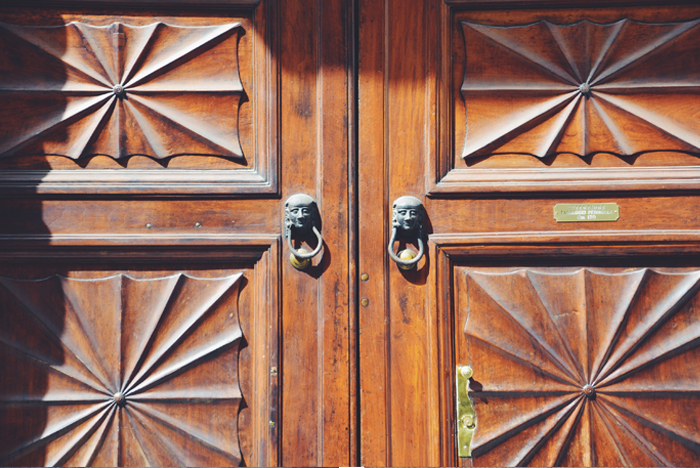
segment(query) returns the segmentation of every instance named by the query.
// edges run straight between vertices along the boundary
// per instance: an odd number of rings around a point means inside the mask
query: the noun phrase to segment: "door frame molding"
[[[431,373],[438,384],[430,386],[432,399],[439,399],[440,415],[448,417],[440,419],[441,437],[441,466],[459,466],[454,430],[455,424],[454,370],[458,364],[455,360],[454,332],[456,312],[453,292],[456,288],[455,284],[454,267],[476,259],[479,266],[495,259],[507,259],[508,265],[517,266],[519,261],[529,261],[529,267],[534,259],[546,262],[547,258],[565,259],[569,264],[579,259],[582,263],[615,259],[632,259],[638,256],[663,258],[670,256],[681,256],[700,261],[700,230],[599,230],[586,231],[537,231],[486,233],[442,233],[429,236],[429,251],[436,264],[434,281],[429,281],[430,292],[429,297],[435,304],[430,321],[435,327],[435,335],[427,338],[437,345],[436,369],[440,371]]]

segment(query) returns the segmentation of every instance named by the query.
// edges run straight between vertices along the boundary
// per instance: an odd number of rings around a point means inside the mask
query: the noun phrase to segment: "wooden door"
[[[359,1],[360,38],[358,58],[360,274],[368,274],[360,284],[361,460],[364,465],[571,466],[686,466],[700,457],[700,405],[697,389],[700,367],[697,312],[700,227],[698,216],[700,105],[697,92],[700,10],[697,5],[649,1],[584,2],[471,0]],[[417,196],[424,204],[425,257],[413,270],[402,270],[384,254],[392,231],[392,202],[401,196]],[[477,414],[471,458],[458,458],[455,436],[455,369],[459,364],[473,367],[469,390]],[[615,221],[556,222],[556,204],[584,204],[617,203],[620,217]]]
[[[351,465],[356,460],[353,334],[352,172],[350,35],[353,10],[347,1],[308,2],[292,0],[2,2],[0,24],[0,284],[0,465],[149,465],[178,466]],[[322,252],[304,272],[291,267],[285,234],[285,199],[299,192],[315,198],[321,218]]]

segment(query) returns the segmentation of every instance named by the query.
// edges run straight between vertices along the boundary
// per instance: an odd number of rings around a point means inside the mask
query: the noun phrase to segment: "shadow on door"
[[[23,286],[34,282],[17,282],[12,279],[36,279],[47,276],[46,266],[39,263],[25,264],[12,259],[29,237],[48,244],[50,233],[42,219],[42,201],[29,186],[18,196],[6,191],[0,196],[0,315],[0,358],[2,373],[0,377],[0,466],[39,466],[65,461],[68,454],[50,453],[50,443],[65,434],[70,415],[61,416],[61,405],[65,395],[51,394],[51,383],[57,379],[71,379],[60,340],[65,326],[65,302],[61,296],[30,294],[31,289]],[[55,125],[38,139],[37,123],[60,119],[66,114],[68,105],[66,93],[49,92],[61,88],[67,83],[68,69],[58,58],[67,50],[65,35],[51,34],[51,54],[22,39],[5,24],[0,24],[0,171],[11,174],[19,170],[31,169],[34,180],[41,180],[51,168],[39,140],[58,142],[69,139],[64,127]],[[63,25],[62,18],[41,11],[41,25]],[[37,74],[37,68],[46,69],[46,62],[51,64],[50,77]],[[43,310],[40,303],[50,307],[50,314]],[[18,18],[17,25],[22,26],[22,19]],[[57,422],[48,425],[49,419]]]

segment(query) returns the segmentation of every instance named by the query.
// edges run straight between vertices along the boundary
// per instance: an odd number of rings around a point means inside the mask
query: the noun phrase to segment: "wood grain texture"
[[[297,466],[346,466],[356,459],[352,415],[349,398],[355,384],[351,380],[348,344],[351,338],[350,308],[356,299],[350,296],[351,277],[348,188],[350,133],[348,115],[350,91],[349,69],[352,57],[347,37],[352,28],[352,3],[344,0],[284,2],[284,20],[281,24],[281,76],[283,117],[281,124],[284,141],[282,152],[284,167],[282,175],[283,199],[295,193],[306,193],[316,198],[321,216],[324,245],[322,256],[304,273],[297,270],[285,259],[289,254],[286,248],[282,271],[285,288],[283,296],[283,353],[285,364],[282,380],[283,393],[282,464]]]
[[[426,257],[411,271],[404,273],[394,264],[389,264],[387,278],[387,294],[389,354],[389,397],[391,441],[391,466],[435,466],[440,464],[441,419],[437,417],[440,403],[433,391],[440,372],[437,359],[437,349],[434,345],[435,323],[421,304],[428,304],[428,281],[431,259]],[[385,159],[387,166],[385,193],[389,205],[400,196],[409,195],[424,200],[424,183],[417,176],[427,160],[433,156],[431,136],[425,131],[435,125],[429,104],[434,98],[430,84],[434,78],[428,38],[432,37],[437,4],[431,1],[417,1],[409,8],[402,2],[389,0],[387,4],[386,81],[386,97],[383,116],[385,129]],[[382,232],[376,225],[377,237]],[[418,35],[411,31],[424,31]]]
[[[236,422],[242,399],[236,368],[243,336],[237,318],[238,275],[218,279],[200,279],[182,275],[140,280],[124,275],[79,280],[58,276],[36,281],[0,280],[5,291],[3,315],[3,362],[17,379],[3,379],[3,464],[26,464],[37,448],[46,452],[46,464],[88,465],[95,462],[113,465],[192,465],[203,464],[238,465],[242,459],[238,443]],[[49,370],[47,388],[40,394],[13,388],[25,366]],[[41,437],[21,441],[12,435],[22,435],[23,419],[16,415],[48,410],[46,427]],[[28,343],[21,340],[17,326],[40,332]],[[41,353],[33,342],[45,339],[47,350]],[[64,356],[64,363],[56,363],[51,354]]]
[[[700,146],[693,116],[697,112],[695,72],[691,57],[697,54],[698,20],[679,23],[646,23],[625,19],[613,23],[600,24],[585,20],[570,24],[558,24],[542,21],[520,26],[494,26],[468,22],[461,22],[466,48],[467,65],[461,91],[466,103],[467,133],[461,157],[468,158],[498,152],[525,152],[541,158],[566,151],[584,157],[592,153],[605,152],[626,156],[648,151],[671,150],[698,152]]]
[[[138,8],[146,9],[151,8],[168,9],[179,8],[192,5],[192,0],[139,0],[138,2],[131,0],[122,1],[112,0],[32,0],[26,1],[8,0],[4,3],[10,6],[27,6],[29,5],[43,7],[69,6],[78,7],[94,7],[96,6]],[[205,9],[220,10],[226,7],[246,7],[257,6],[263,0],[199,0],[196,7]]]
[[[243,271],[238,309],[241,334],[238,365],[232,373],[242,398],[235,418],[220,418],[232,428],[225,443],[211,443],[211,462],[184,433],[163,444],[146,430],[150,422],[145,412],[123,417],[115,410],[126,443],[135,448],[142,441],[144,453],[159,453],[163,458],[144,459],[138,451],[124,453],[120,464],[168,464],[171,454],[184,457],[180,464],[216,465],[219,447],[237,446],[241,456],[226,463],[252,466],[303,465],[345,466],[357,463],[356,408],[352,408],[356,392],[352,346],[356,338],[354,272],[351,246],[354,242],[350,179],[354,172],[350,157],[353,139],[348,109],[353,106],[352,81],[353,3],[345,0],[314,2],[268,0],[257,2],[144,3],[148,8],[106,2],[94,3],[90,9],[78,2],[47,9],[1,8],[2,22],[25,27],[89,23],[90,28],[110,28],[115,22],[133,28],[147,28],[158,22],[183,29],[220,28],[239,23],[246,34],[230,31],[230,38],[207,50],[216,56],[228,40],[237,39],[238,63],[224,62],[223,73],[237,68],[239,83],[238,134],[243,157],[197,159],[188,154],[160,159],[126,153],[117,161],[109,156],[78,157],[75,166],[66,156],[42,155],[30,161],[25,153],[3,159],[0,172],[5,179],[3,217],[9,221],[0,226],[0,277],[38,279],[54,274],[87,280],[118,274],[154,279],[181,273],[192,276],[223,277]],[[281,199],[299,191],[316,197],[322,217],[323,259],[303,273],[290,266],[281,238],[284,211]],[[49,419],[38,413],[26,419],[25,440],[41,436]],[[148,148],[148,136],[135,125],[126,148]],[[193,411],[166,430],[195,423],[200,414]],[[38,447],[35,459],[13,463],[44,465],[46,452]],[[168,139],[178,134],[160,127],[155,136]],[[207,102],[192,99],[187,107],[194,112]],[[202,85],[208,84],[206,70],[197,70]],[[114,431],[104,429],[104,440],[113,441]],[[42,393],[42,379],[37,379],[36,394]],[[127,397],[126,409],[137,405]],[[13,380],[18,386],[32,378]],[[171,74],[189,62],[183,61]],[[100,294],[92,298],[99,305]]]
[[[238,241],[256,256],[243,260],[238,271],[227,269],[232,259],[223,260],[231,242],[204,241],[219,254],[194,248],[200,254],[190,257],[176,240],[160,239],[161,247],[171,252],[162,256],[152,249],[148,261],[141,262],[113,251],[99,253],[85,248],[85,239],[68,242],[63,249],[50,248],[45,241],[36,241],[28,256],[3,259],[3,332],[2,359],[13,377],[3,380],[0,402],[3,425],[2,464],[41,466],[45,464],[166,465],[234,464],[243,461],[249,465],[277,464],[277,438],[267,422],[278,418],[277,376],[270,375],[269,368],[279,366],[277,346],[277,265],[278,239]],[[111,403],[119,390],[126,398],[123,408]],[[31,252],[36,253],[45,248],[42,262],[31,262]],[[124,250],[137,251],[139,242],[135,239]],[[113,267],[137,268],[128,271],[108,269],[106,262]],[[182,265],[201,265],[197,270],[179,269]],[[95,416],[80,416],[89,411]]]
[[[4,122],[1,192],[10,193],[93,193],[124,194],[136,191],[149,195],[222,194],[278,193],[277,112],[276,27],[274,13],[263,2],[236,8],[198,11],[184,5],[163,9],[161,16],[144,15],[133,9],[114,14],[107,10],[85,10],[76,5],[38,10],[4,5],[0,10],[3,74],[0,92],[9,104],[0,119]],[[122,86],[119,94],[114,92],[115,86]]]
[[[386,168],[384,110],[386,94],[386,41],[385,28],[387,3],[383,0],[358,2],[360,23],[359,28],[361,39],[358,51],[358,152],[361,156],[358,166],[358,266],[360,275],[367,275],[366,280],[359,282],[359,296],[370,301],[359,310],[360,408],[361,466],[390,466],[392,457],[390,425],[391,410],[388,405],[391,388],[389,380],[390,361],[388,332],[389,324],[387,301],[389,292],[386,286],[389,265],[385,260],[388,223],[376,223],[379,214],[383,220],[389,219],[387,196],[385,186],[388,175]]]
[[[556,0],[442,0],[446,4],[452,6],[470,9],[496,9],[517,8],[568,7],[572,8],[626,6],[653,5],[658,5],[662,3],[665,5],[678,5],[694,3],[693,0],[670,0],[666,2],[661,2],[658,0],[618,0],[604,1],[594,0],[578,1]]]
[[[640,305],[631,313],[632,307],[620,313],[644,315],[653,309],[648,305],[658,299],[670,307],[668,318],[679,311],[668,293],[664,294],[654,285],[658,275],[670,275],[679,278],[697,273],[698,231],[649,231],[615,232],[591,231],[563,233],[540,232],[457,234],[431,235],[431,252],[437,263],[434,295],[436,301],[440,335],[439,344],[445,367],[467,362],[474,345],[466,345],[464,322],[466,313],[473,314],[486,310],[486,305],[470,303],[469,294],[477,295],[477,288],[467,288],[466,275],[481,272],[492,277],[512,275],[533,270],[543,272],[538,278],[549,281],[546,287],[556,288],[553,294],[547,294],[558,307],[567,312],[583,310],[573,303],[581,298],[581,287],[569,281],[565,286],[557,283],[568,277],[581,270],[581,264],[596,265],[592,268],[603,280],[595,283],[597,305],[593,305],[593,299],[583,302],[592,309],[588,316],[598,318],[576,328],[570,322],[582,314],[561,313],[555,320],[569,324],[556,334],[547,333],[547,338],[539,341],[530,336],[542,327],[548,326],[545,320],[535,321],[519,329],[529,336],[529,346],[549,346],[550,352],[556,354],[561,347],[566,365],[576,369],[574,362],[591,362],[592,368],[597,361],[586,356],[601,348],[605,338],[577,345],[576,330],[592,333],[597,322],[599,331],[610,324],[612,312],[604,312],[629,292]],[[492,461],[453,458],[443,464],[457,463],[467,466],[485,464],[515,463],[516,459],[538,466],[557,463],[561,466],[592,464],[595,460],[595,450],[590,448],[590,437],[583,437],[590,432],[591,416],[588,412],[573,413],[574,409],[566,405],[547,412],[539,411],[547,402],[531,391],[530,386],[543,384],[547,375],[541,370],[550,364],[544,363],[534,371],[539,376],[529,380],[523,371],[512,371],[492,385],[507,386],[523,377],[524,390],[499,394],[504,397],[517,399],[510,409],[527,410],[527,403],[518,403],[531,396],[539,398],[537,416],[531,426],[512,431],[506,430],[498,441],[487,446],[501,454],[481,454]],[[678,371],[663,370],[664,375],[645,376],[633,382],[643,390],[628,394],[632,398],[663,398],[663,393],[646,392],[646,386],[658,382],[671,382],[679,372],[696,373],[695,364],[686,365],[685,360]],[[622,326],[638,330],[634,336],[642,336],[644,340],[659,329],[652,320],[627,319]],[[523,300],[514,306],[516,311],[527,310],[528,287],[515,281],[505,286],[501,294],[517,296]],[[609,363],[608,367],[615,367],[637,351],[629,351],[638,345],[629,341],[619,345],[624,351],[607,353],[606,360],[624,355],[617,364]],[[453,406],[454,378],[451,374],[441,384],[441,396]],[[680,461],[672,462],[642,462],[638,454],[617,465],[635,466],[649,464],[675,466],[684,464]],[[496,317],[492,313],[479,319],[489,322],[474,325],[473,332],[477,334],[497,326]],[[642,275],[649,284],[640,282],[638,288],[620,283],[630,271]],[[505,356],[495,348],[483,345],[498,355],[492,366],[486,365],[486,374]],[[697,405],[690,399],[687,405],[669,405],[665,407],[671,412]],[[505,408],[485,394],[484,405],[486,401],[494,411]],[[691,310],[696,299],[685,295],[680,301]],[[481,391],[482,382],[475,374],[472,390]],[[549,354],[539,352],[529,355],[531,359],[548,359]],[[484,431],[500,431],[501,420],[495,425],[484,426]],[[557,336],[567,340],[565,345],[550,344]],[[553,391],[543,396],[551,401],[561,393]],[[567,447],[570,457],[559,457],[562,447]],[[598,465],[612,465],[615,458],[603,462],[599,457]],[[572,433],[575,427],[581,437],[566,439]],[[535,308],[545,307],[548,302],[538,300]],[[593,294],[590,282],[582,294]],[[646,299],[641,301],[642,294],[637,292],[641,288],[646,289]],[[547,438],[546,443],[532,443],[538,437]],[[657,444],[651,451],[657,457],[660,449]],[[444,416],[454,425],[453,415],[449,413]],[[508,344],[525,349],[514,344],[517,339],[512,336]],[[648,432],[643,436],[656,440],[656,436]],[[640,326],[655,331],[639,332]],[[632,378],[633,373],[626,373],[624,378]],[[472,358],[472,367],[480,365]],[[654,265],[653,272],[645,266]],[[565,372],[556,367],[553,372]],[[676,344],[686,347],[682,340]],[[612,285],[616,276],[620,281]],[[448,440],[447,447],[455,447]],[[504,447],[495,448],[502,441]],[[689,288],[696,292],[696,285]],[[691,350],[689,355],[698,355]]]
[[[179,241],[165,238],[155,239],[170,254],[160,255],[157,247],[141,253],[142,261],[122,255],[125,251],[138,252],[139,239],[127,243],[121,254],[111,249],[101,252],[86,250],[87,239],[69,241],[63,248],[38,240],[24,253],[45,251],[41,262],[33,262],[30,256],[5,257],[2,265],[3,285],[3,361],[13,373],[2,384],[3,464],[40,466],[48,463],[126,465],[130,464],[195,465],[218,463],[229,466],[239,461],[255,465],[277,464],[277,431],[267,423],[278,419],[277,378],[268,369],[279,366],[277,346],[277,273],[278,239],[274,237],[238,241],[253,257],[240,256],[240,271],[227,269],[232,263],[231,239],[223,242],[205,241],[188,256]],[[126,406],[109,408],[102,403],[114,401],[115,387],[126,395]],[[138,269],[109,271],[105,264]],[[81,418],[81,411],[96,412],[92,419]],[[177,270],[184,265],[201,265],[195,270]],[[121,429],[122,439],[111,429],[116,423]],[[136,432],[147,434],[141,437],[129,437]],[[200,249],[207,242],[212,251]]]
[[[668,269],[543,268],[468,270],[456,283],[465,290],[457,307],[457,351],[460,361],[468,362],[475,370],[473,391],[478,419],[473,446],[475,465],[500,466],[524,465],[631,466],[680,466],[689,464],[698,457],[697,428],[695,377],[698,367],[696,312],[699,272]],[[595,390],[589,396],[581,390],[588,384]]]
[[[441,403],[433,389],[440,374],[436,349],[432,345],[435,322],[423,307],[428,301],[428,276],[432,266],[430,259],[419,263],[417,270],[404,272],[386,258],[386,247],[389,242],[391,203],[403,194],[423,198],[424,182],[421,169],[433,155],[430,129],[434,127],[433,112],[428,103],[433,102],[433,72],[430,40],[433,36],[438,3],[430,1],[402,2],[389,0],[360,2],[360,38],[359,64],[359,159],[360,273],[368,273],[368,280],[360,283],[360,295],[370,302],[360,310],[361,329],[360,346],[361,359],[371,361],[371,365],[361,365],[361,400],[362,464],[385,466],[439,465],[441,461],[442,420],[438,416]]]
[[[173,26],[160,22],[136,26],[118,22],[103,27],[81,22],[72,22],[64,26],[28,26],[1,24],[0,29],[4,44],[2,62],[4,72],[0,92],[7,105],[3,116],[0,154],[4,156],[23,154],[56,154],[76,159],[97,154],[107,155],[117,159],[138,154],[160,159],[180,154],[202,154],[242,158],[243,154],[238,135],[238,109],[244,92],[237,67],[238,38],[242,31],[238,23],[198,27]],[[38,114],[17,119],[17,109]],[[53,77],[54,70],[66,70],[66,76]],[[28,70],[27,63],[34,62],[34,67]],[[57,133],[64,137],[57,141],[54,137]],[[38,106],[38,97],[44,105]]]
[[[362,463],[368,465],[446,466],[473,463],[457,458],[454,441],[454,367],[462,363],[464,321],[457,322],[467,290],[457,283],[465,279],[465,269],[513,268],[614,268],[613,275],[652,267],[662,274],[697,271],[699,247],[697,197],[689,191],[675,192],[698,182],[694,150],[633,158],[566,155],[562,158],[526,156],[532,165],[515,153],[523,143],[497,163],[486,164],[492,157],[461,158],[464,135],[454,136],[461,126],[455,115],[467,116],[454,102],[463,102],[465,43],[462,22],[503,29],[546,21],[556,24],[611,24],[623,20],[680,24],[700,17],[696,4],[675,7],[630,5],[607,8],[568,7],[548,8],[532,1],[513,11],[505,1],[484,9],[485,2],[430,2],[360,1],[359,112],[360,151],[359,172],[360,188],[360,273],[368,272],[368,280],[360,285],[360,295],[370,301],[361,310],[361,394]],[[558,461],[567,464],[655,464],[658,452],[618,428],[619,417],[635,419],[616,408],[599,415],[578,406],[581,385],[572,401],[549,395],[530,406],[534,416],[522,416],[535,423],[519,432],[494,418],[488,428],[513,445],[500,449],[507,462],[555,463],[564,444],[575,457]],[[401,272],[378,251],[381,241],[387,242],[388,211],[394,198],[405,194],[424,200],[429,251],[416,271]],[[620,203],[622,217],[615,223],[556,224],[551,211],[555,203],[594,203],[603,201]],[[587,345],[551,347],[575,371],[577,360],[586,361]],[[493,72],[484,82],[497,82],[509,69],[500,74],[498,55],[508,50],[484,39],[498,53],[476,64]],[[599,286],[600,302],[611,302],[624,294],[619,288]],[[509,104],[511,97],[502,93],[491,101],[492,113]],[[620,462],[610,440],[630,449],[625,462]],[[543,374],[549,364],[539,351],[535,374]],[[502,287],[513,295],[525,294],[521,284]],[[646,294],[664,303],[665,292],[649,289]],[[544,42],[531,34],[513,43]],[[539,322],[523,326],[526,335],[535,334]],[[498,133],[504,127],[492,124],[484,129]],[[602,427],[598,440],[585,436]],[[532,338],[519,347],[538,345],[538,339]],[[557,329],[540,332],[547,341]],[[629,434],[643,430],[631,424]],[[501,379],[519,380],[504,372]],[[551,49],[536,49],[547,57]],[[649,142],[659,141],[648,131]],[[578,195],[573,191],[600,191]],[[523,72],[512,74],[523,81]],[[480,323],[477,332],[491,323]]]
[[[698,41],[692,40],[693,23],[700,15],[697,5],[658,6],[611,4],[599,9],[592,5],[564,5],[528,3],[528,9],[505,12],[494,3],[490,8],[466,2],[442,3],[439,33],[436,38],[440,52],[436,64],[438,72],[438,156],[431,162],[432,181],[428,191],[438,197],[456,193],[583,191],[600,191],[614,186],[622,190],[658,190],[698,185],[698,151],[688,126],[695,125],[696,104],[692,81],[673,68],[687,69],[690,57],[674,62]],[[582,94],[577,87],[587,85],[581,70],[589,70],[591,93]],[[683,23],[690,29],[676,36],[668,29]],[[522,39],[515,40],[516,31],[527,32]],[[619,26],[620,30],[613,37],[606,34]],[[596,97],[596,79],[601,86]],[[623,177],[621,170],[632,170]],[[690,38],[685,46],[682,37]]]

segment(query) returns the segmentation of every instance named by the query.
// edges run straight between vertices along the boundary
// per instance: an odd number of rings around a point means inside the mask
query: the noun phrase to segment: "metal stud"
[[[125,89],[122,85],[118,84],[113,87],[113,93],[118,97],[122,98],[125,94]]]

